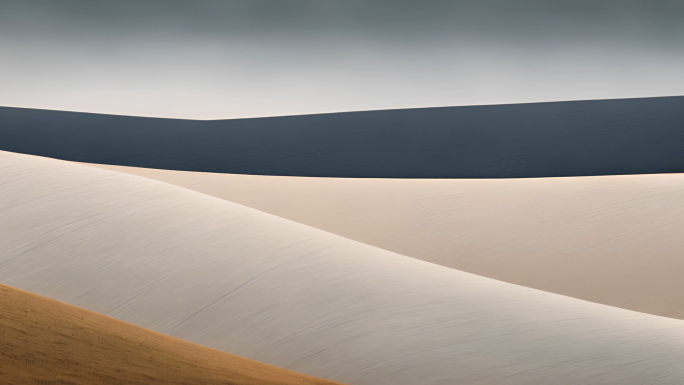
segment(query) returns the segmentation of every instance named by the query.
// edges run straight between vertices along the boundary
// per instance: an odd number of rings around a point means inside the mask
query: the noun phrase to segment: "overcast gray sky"
[[[0,105],[122,114],[207,119],[281,115],[375,109],[672,95],[684,95],[684,0],[634,0],[480,0],[474,1],[416,0],[312,0],[308,1],[224,0],[0,0]]]

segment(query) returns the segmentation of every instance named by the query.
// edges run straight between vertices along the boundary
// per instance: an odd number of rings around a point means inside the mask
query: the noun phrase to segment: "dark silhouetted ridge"
[[[684,97],[649,98],[394,110],[213,121],[175,120],[13,108],[0,108],[0,150],[17,152],[74,161],[153,168],[227,173],[301,176],[405,178],[501,178],[577,176],[684,172]]]

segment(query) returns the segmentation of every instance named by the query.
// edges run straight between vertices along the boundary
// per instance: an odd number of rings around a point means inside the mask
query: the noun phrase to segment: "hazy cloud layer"
[[[372,109],[578,99],[675,95],[684,93],[684,1],[542,1],[538,0],[458,1],[320,1],[207,0],[197,1],[170,1],[0,0],[0,105],[206,119]]]

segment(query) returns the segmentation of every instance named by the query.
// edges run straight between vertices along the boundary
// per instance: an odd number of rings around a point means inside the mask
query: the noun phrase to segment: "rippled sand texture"
[[[92,165],[164,181],[241,204],[408,256],[496,279],[618,307],[675,318],[684,318],[684,282],[681,278],[684,262],[684,174],[527,179],[465,180],[352,179],[279,177],[187,172],[100,165]]]
[[[0,284],[0,381],[3,385],[54,384],[211,384],[256,385],[272,384],[285,385],[335,385],[332,382],[303,375],[183,341],[157,333],[80,308]]]
[[[0,282],[125,320],[153,330],[299,372],[353,384],[528,384],[679,384],[684,383],[684,322],[615,308],[488,279],[379,249],[240,205],[153,180],[59,161],[7,153],[0,153]]]

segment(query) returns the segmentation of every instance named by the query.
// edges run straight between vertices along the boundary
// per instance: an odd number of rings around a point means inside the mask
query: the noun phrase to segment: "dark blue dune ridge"
[[[684,172],[684,97],[669,97],[411,109],[338,113],[264,118],[204,121],[135,117],[0,107],[0,150],[44,156],[74,161],[166,169],[228,173],[297,176],[402,178],[516,178]]]

